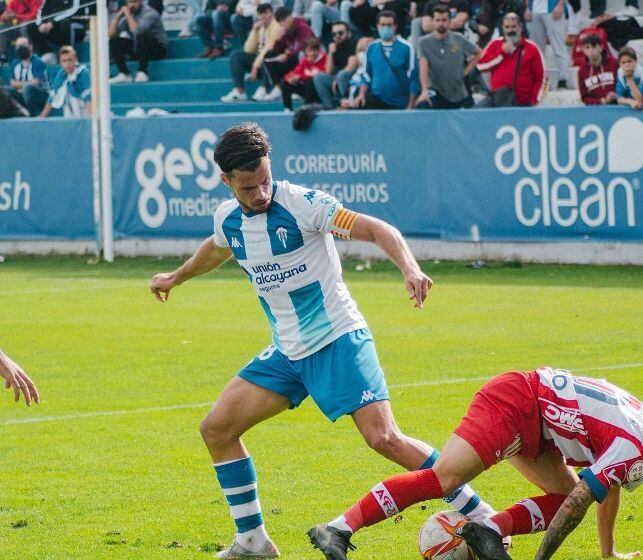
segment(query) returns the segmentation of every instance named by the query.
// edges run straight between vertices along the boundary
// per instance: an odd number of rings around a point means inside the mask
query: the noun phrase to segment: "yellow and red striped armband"
[[[344,208],[342,208],[335,213],[330,229],[331,234],[341,239],[350,239],[353,226],[359,214]]]

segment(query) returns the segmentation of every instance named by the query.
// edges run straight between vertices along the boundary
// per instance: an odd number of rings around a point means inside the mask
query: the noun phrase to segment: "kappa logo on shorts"
[[[544,418],[552,425],[566,431],[583,435],[587,435],[587,431],[585,430],[581,415],[579,410],[562,406],[540,397],[539,401],[546,405],[543,411]]]
[[[369,402],[375,399],[375,395],[369,390],[362,392],[362,394],[360,404],[362,404],[366,402]]]
[[[605,477],[609,483],[614,483],[620,485],[626,480],[627,476],[627,468],[625,463],[619,463],[602,469],[602,473]]]
[[[390,493],[381,481],[380,483],[373,488],[371,492],[384,512],[387,517],[390,517],[400,512]]]

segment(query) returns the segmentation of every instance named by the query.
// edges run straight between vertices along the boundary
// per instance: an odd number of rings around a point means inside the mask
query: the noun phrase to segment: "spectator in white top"
[[[565,17],[565,0],[531,0],[525,9],[524,16],[530,38],[544,54],[547,41],[551,45],[555,58],[558,71],[558,80],[557,85],[558,89],[567,88],[567,75],[569,63],[569,55],[565,43],[567,35],[567,23]]]

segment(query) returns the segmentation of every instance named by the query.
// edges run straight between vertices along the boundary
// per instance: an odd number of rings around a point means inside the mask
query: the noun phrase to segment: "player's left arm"
[[[369,215],[350,213],[356,215],[350,231],[350,239],[371,242],[380,247],[392,261],[396,264],[403,274],[405,284],[411,299],[415,301],[415,307],[422,308],[433,282],[427,275],[422,272],[415,258],[399,230],[388,223],[370,216]],[[343,212],[351,212],[344,209]]]
[[[623,560],[628,560],[641,556],[641,552],[623,553],[617,552],[614,547],[614,531],[617,514],[620,506],[620,487],[617,485],[611,485],[607,495],[603,502],[598,504],[596,509],[599,538],[601,549],[601,554],[603,558],[617,558]]]
[[[578,525],[585,515],[589,507],[596,499],[586,480],[581,480],[575,487],[563,503],[552,520],[546,532],[545,536],[535,557],[535,560],[546,560],[550,559],[565,539]]]

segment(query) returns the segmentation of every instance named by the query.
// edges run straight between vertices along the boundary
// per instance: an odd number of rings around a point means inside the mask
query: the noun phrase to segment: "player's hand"
[[[630,559],[641,557],[641,552],[637,551],[628,553],[622,553],[613,551],[608,555],[604,555],[603,558],[615,558],[621,560],[632,560]]]
[[[415,268],[404,274],[405,285],[410,296],[409,300],[415,300],[414,307],[421,309],[423,308],[423,304],[433,283],[433,281],[418,268]]]
[[[175,272],[169,273],[159,273],[153,276],[150,285],[150,290],[151,292],[157,300],[163,303],[169,299],[170,290],[179,284],[177,283]]]
[[[40,403],[38,391],[35,385],[29,377],[20,366],[0,351],[0,377],[5,378],[5,389],[13,388],[16,403],[19,401],[21,391],[24,396],[26,405],[30,406],[32,402]]]

